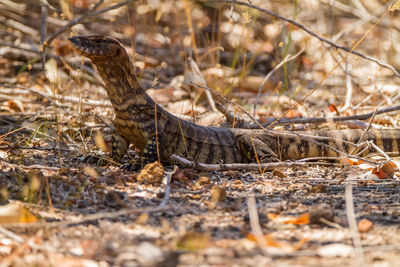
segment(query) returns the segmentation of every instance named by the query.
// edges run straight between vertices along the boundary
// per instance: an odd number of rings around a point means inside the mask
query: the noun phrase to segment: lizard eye
[[[117,49],[115,56],[119,56],[120,52],[120,49]]]

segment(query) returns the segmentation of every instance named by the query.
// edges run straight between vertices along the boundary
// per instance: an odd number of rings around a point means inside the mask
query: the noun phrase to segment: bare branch
[[[365,55],[359,52],[353,51],[349,48],[335,43],[332,41],[322,37],[314,32],[303,25],[291,19],[282,16],[269,10],[265,9],[249,3],[240,1],[235,1],[234,4],[239,5],[246,6],[260,11],[266,13],[279,19],[287,22],[301,29],[317,39],[330,45],[338,49],[340,49],[358,56],[375,63],[382,67],[389,69],[398,77],[400,78],[400,74],[392,65],[382,62],[377,59],[370,56]],[[230,0],[212,0],[212,2],[231,3],[233,2]]]

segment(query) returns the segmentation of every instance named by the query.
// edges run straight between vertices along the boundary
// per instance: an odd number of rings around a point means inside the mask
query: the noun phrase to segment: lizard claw
[[[131,162],[127,162],[123,164],[122,165],[120,168],[125,171],[134,172],[136,172],[143,168],[142,167],[141,164],[139,164]]]
[[[89,155],[87,156],[79,157],[79,160],[87,164],[95,165],[100,166],[106,166],[110,164],[112,162],[106,158],[108,157],[106,157],[102,155]]]

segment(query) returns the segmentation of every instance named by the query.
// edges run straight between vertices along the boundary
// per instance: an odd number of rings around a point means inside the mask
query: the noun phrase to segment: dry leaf
[[[280,216],[276,214],[271,213],[267,213],[267,215],[268,219],[276,223],[292,224],[299,225],[304,224],[308,224],[309,222],[309,213],[304,213],[297,217],[293,216]]]
[[[377,167],[372,170],[372,174],[374,174],[380,179],[384,179],[393,178],[395,169],[396,169],[396,165],[392,162],[391,161],[386,163],[379,168]]]
[[[7,106],[11,109],[15,111],[24,112],[24,104],[19,100],[11,100],[7,101]]]
[[[268,234],[266,234],[265,233],[264,238],[266,242],[267,246],[281,248],[282,246],[273,238]],[[247,233],[246,238],[254,242],[257,242],[258,244],[256,236],[252,234],[248,234]]]
[[[205,87],[207,86],[206,82],[198,66],[194,60],[190,58],[189,61],[191,69],[191,76],[192,74],[190,81],[200,86]]]
[[[17,203],[14,203],[3,206],[0,206],[0,224],[17,223],[25,223],[36,222],[38,219],[28,210],[22,205]]]
[[[210,234],[208,233],[200,233],[192,232],[186,234],[178,240],[177,245],[178,248],[183,249],[189,251],[194,251],[206,248],[209,243],[210,239]]]
[[[155,89],[151,88],[151,89],[146,90],[146,92],[155,102],[160,103],[167,103],[171,102],[172,98],[174,95],[174,88],[172,87],[166,87],[168,88]]]

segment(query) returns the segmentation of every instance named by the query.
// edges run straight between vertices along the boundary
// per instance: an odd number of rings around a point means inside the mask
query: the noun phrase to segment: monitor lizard
[[[400,148],[400,129],[371,129],[367,132],[358,129],[346,130],[318,130],[280,133],[271,131],[260,130],[202,126],[186,121],[175,116],[156,104],[140,85],[135,75],[134,68],[126,51],[119,41],[111,37],[96,35],[88,36],[75,36],[68,39],[71,46],[82,55],[90,59],[94,64],[105,83],[105,87],[115,113],[112,149],[112,156],[115,161],[119,161],[125,155],[130,144],[141,150],[141,164],[150,163],[158,160],[169,163],[171,155],[175,154],[195,162],[211,164],[230,163],[266,162],[291,159],[292,160],[314,157],[336,157],[342,154],[351,152],[360,139],[369,140],[385,151],[399,154]],[[362,156],[375,150],[370,147],[359,148],[355,151],[362,151]],[[306,136],[316,136],[318,140]]]

